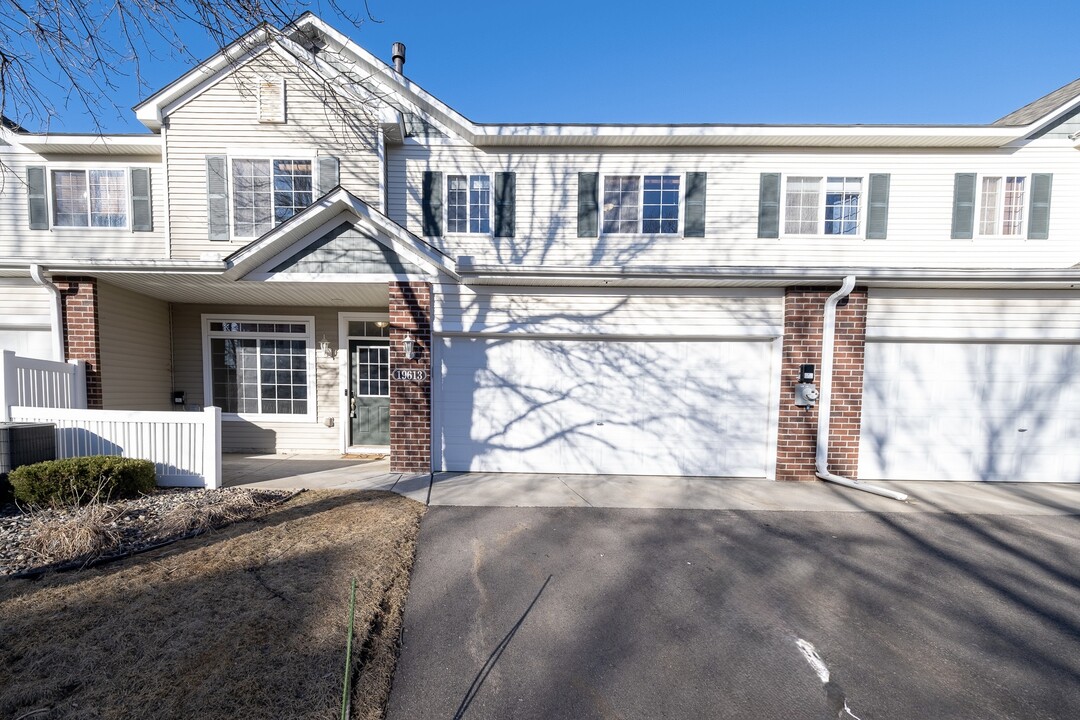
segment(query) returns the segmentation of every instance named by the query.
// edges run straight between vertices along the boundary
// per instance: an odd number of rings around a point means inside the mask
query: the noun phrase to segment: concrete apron
[[[977,514],[1021,514],[1064,515],[1080,513],[1080,485],[1017,483],[925,482],[898,482],[878,483],[908,493],[912,499],[905,503],[823,482],[776,482],[760,479],[592,475],[555,475],[496,473],[435,473],[429,504],[452,506],[664,508],[688,509],[861,512],[939,512]]]
[[[774,482],[761,479],[744,479],[661,476],[576,475],[495,473],[458,473],[406,474],[389,472],[389,460],[343,457],[331,454],[287,454],[265,455],[227,454],[223,456],[223,473],[226,487],[363,490],[393,491],[423,503],[446,506],[528,507],[582,507],[861,512],[939,512],[981,514],[1021,514],[1064,515],[1080,513],[1080,485],[1019,483],[907,482],[877,483],[910,494],[911,501],[904,503],[823,482]]]

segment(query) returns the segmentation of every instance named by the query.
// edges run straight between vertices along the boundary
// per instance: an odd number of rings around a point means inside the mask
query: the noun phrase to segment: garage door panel
[[[948,343],[890,342],[882,340],[866,345],[862,431],[859,475],[865,479],[893,479],[1080,482],[1080,395],[1072,378],[1080,376],[1080,352],[1075,345],[1020,343]]]
[[[764,476],[766,467],[772,350],[768,342],[682,342],[592,341],[527,339],[499,340],[460,337],[441,340],[441,379],[437,386],[436,454],[445,469],[480,471]]]

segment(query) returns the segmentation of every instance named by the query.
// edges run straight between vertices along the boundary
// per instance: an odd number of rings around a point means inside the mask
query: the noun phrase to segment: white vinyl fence
[[[20,357],[13,350],[0,351],[0,421],[11,420],[10,411],[13,406],[48,408],[81,409],[86,407],[86,378],[85,361],[59,362]]]
[[[57,456],[62,458],[104,454],[151,460],[155,463],[158,484],[162,486],[188,486],[219,488],[221,483],[221,417],[219,407],[207,407],[203,412],[130,411],[67,409],[17,406],[10,408],[10,420],[21,422],[47,422],[56,424]]]

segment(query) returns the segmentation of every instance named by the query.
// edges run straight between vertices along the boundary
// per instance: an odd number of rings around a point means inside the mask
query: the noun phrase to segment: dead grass
[[[40,709],[32,718],[273,718],[333,718],[339,711],[350,579],[358,578],[352,718],[382,718],[394,668],[403,607],[423,506],[398,495],[378,492],[348,493],[322,491],[305,494],[256,521],[241,523],[106,567],[32,580],[0,580],[0,717],[15,717]]]
[[[121,539],[120,531],[112,524],[119,513],[113,508],[95,501],[90,504],[73,509],[72,514],[59,520],[35,514],[27,528],[29,536],[25,547],[44,564],[69,561],[75,558],[90,560],[111,552],[119,546]]]
[[[254,517],[267,505],[250,494],[245,493],[229,496],[219,502],[210,505],[184,504],[173,509],[162,519],[158,534],[162,536],[181,536],[193,532],[201,532],[222,527],[233,522]]]

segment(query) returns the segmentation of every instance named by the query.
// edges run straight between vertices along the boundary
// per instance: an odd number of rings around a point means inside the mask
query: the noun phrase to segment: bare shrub
[[[41,513],[35,513],[27,528],[28,538],[24,546],[45,564],[95,559],[119,547],[121,535],[114,523],[120,513],[114,508],[95,501],[72,511],[69,515],[58,519]]]
[[[261,513],[266,506],[248,493],[238,493],[227,497],[216,503],[204,505],[189,503],[178,506],[172,510],[162,519],[159,529],[159,536],[173,536],[215,529],[240,520],[249,519]]]

